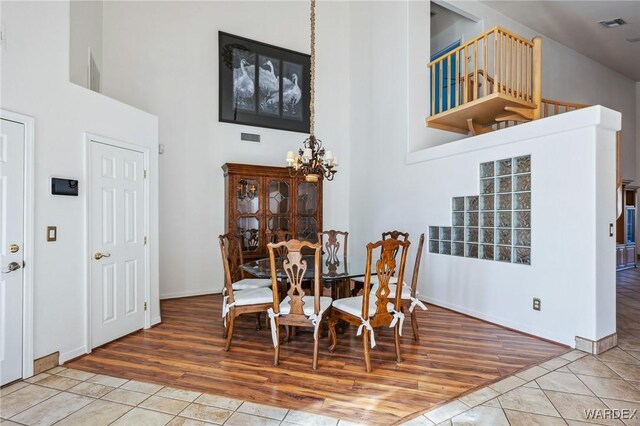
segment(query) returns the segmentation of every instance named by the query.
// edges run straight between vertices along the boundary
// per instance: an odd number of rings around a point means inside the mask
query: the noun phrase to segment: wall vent
[[[260,140],[260,135],[258,134],[245,133],[241,133],[241,140],[243,141],[258,142],[259,144]]]
[[[626,20],[625,22],[622,18],[617,18],[613,19],[600,21],[598,23],[607,28],[609,28],[618,27],[626,24]]]

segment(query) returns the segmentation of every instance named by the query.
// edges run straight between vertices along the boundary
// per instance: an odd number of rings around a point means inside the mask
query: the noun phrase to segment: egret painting
[[[306,54],[225,33],[219,31],[219,121],[308,133],[310,112],[309,102],[310,94],[309,78],[310,70],[310,57]]]

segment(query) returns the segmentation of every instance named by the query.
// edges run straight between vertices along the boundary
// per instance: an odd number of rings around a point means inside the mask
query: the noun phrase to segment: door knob
[[[20,249],[19,245],[17,244],[12,244],[9,246],[9,250],[11,253],[15,253],[19,251]]]
[[[10,264],[9,262],[8,268],[6,271],[2,271],[3,274],[7,274],[17,270],[21,268],[21,265],[16,262],[11,262]]]
[[[95,260],[99,260],[103,258],[104,257],[111,257],[111,253],[105,254],[98,252],[94,255]]]

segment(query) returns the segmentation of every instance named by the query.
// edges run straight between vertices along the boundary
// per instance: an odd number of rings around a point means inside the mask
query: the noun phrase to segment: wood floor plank
[[[256,332],[256,316],[249,315],[238,318],[231,351],[223,352],[221,301],[219,294],[161,301],[163,323],[151,329],[137,332],[99,348],[92,353],[70,363],[71,368],[215,394],[259,403],[312,412],[370,424],[393,424],[412,414],[451,399],[474,388],[488,384],[527,367],[565,352],[568,348],[431,305],[428,311],[418,311],[421,342],[417,344],[413,341],[409,319],[406,323],[402,340],[402,363],[396,364],[392,329],[375,330],[377,345],[371,352],[373,371],[366,374],[363,360],[362,341],[353,327],[338,336],[339,342],[335,352],[329,352],[326,337],[321,340],[318,371],[311,370],[312,348],[312,332],[300,331],[291,341],[282,345],[279,367],[273,366],[273,350],[270,333],[262,316],[263,329]]]

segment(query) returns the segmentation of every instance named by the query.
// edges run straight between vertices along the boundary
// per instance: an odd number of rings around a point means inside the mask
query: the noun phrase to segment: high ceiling
[[[636,81],[640,81],[640,42],[631,43],[625,39],[640,38],[640,0],[622,1],[508,1],[483,1],[490,7],[548,37],[573,49],[598,62]],[[620,27],[606,28],[600,25],[598,21],[614,19],[621,18],[628,23]]]

